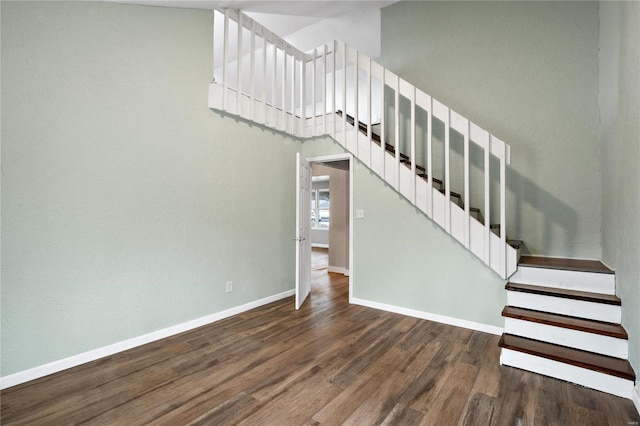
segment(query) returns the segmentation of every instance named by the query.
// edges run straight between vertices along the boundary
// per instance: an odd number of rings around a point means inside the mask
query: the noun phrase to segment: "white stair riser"
[[[615,274],[609,274],[575,271],[519,266],[517,270],[510,280],[517,283],[535,285],[582,291],[592,292],[611,295],[615,294]]]
[[[633,381],[575,366],[512,350],[503,348],[501,352],[500,363],[503,365],[514,367],[574,383],[624,398],[631,398],[634,384]]]
[[[507,291],[507,304],[511,306],[546,312],[613,323],[621,323],[621,307],[618,305],[614,305],[563,298],[515,291]]]
[[[505,333],[578,349],[624,359],[628,358],[628,341],[624,339],[615,338],[607,336],[543,324],[506,317],[505,320]]]

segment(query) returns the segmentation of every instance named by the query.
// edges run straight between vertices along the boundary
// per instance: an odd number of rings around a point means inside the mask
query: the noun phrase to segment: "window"
[[[329,189],[313,189],[311,196],[311,220],[312,228],[317,229],[328,229],[330,221],[330,202]]]

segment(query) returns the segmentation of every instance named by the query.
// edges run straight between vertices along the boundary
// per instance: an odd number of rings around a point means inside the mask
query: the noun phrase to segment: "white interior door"
[[[296,207],[296,286],[295,303],[296,309],[300,308],[304,302],[310,291],[311,284],[310,280],[311,254],[310,228],[311,190],[311,167],[309,161],[301,157],[300,153],[297,153],[296,160],[296,168],[297,172],[296,177],[297,194]]]

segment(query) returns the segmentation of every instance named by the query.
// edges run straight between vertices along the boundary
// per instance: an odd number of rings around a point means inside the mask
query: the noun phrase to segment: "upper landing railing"
[[[505,170],[510,161],[510,147],[493,135],[362,54],[341,42],[333,41],[305,54],[238,10],[214,11],[213,50],[214,87],[219,91],[212,106],[283,132],[304,138],[329,134],[491,267],[505,278],[515,271],[514,256],[506,242],[506,197]]]

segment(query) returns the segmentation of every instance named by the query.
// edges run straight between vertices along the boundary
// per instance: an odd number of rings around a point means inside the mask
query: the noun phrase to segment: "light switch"
[[[356,209],[356,218],[359,219],[364,219],[365,215],[364,209]]]

